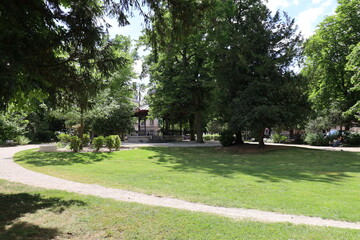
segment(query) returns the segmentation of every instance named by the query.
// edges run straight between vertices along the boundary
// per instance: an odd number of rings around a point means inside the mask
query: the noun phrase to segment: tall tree
[[[93,59],[97,53],[96,49],[103,44],[102,37],[107,31],[107,24],[102,24],[105,16],[116,17],[120,26],[128,24],[127,14],[132,15],[132,11],[139,9],[147,21],[151,15],[155,15],[161,21],[163,11],[161,5],[173,11],[179,25],[190,26],[188,15],[192,14],[186,11],[187,7],[185,2],[180,3],[176,0],[145,0],[141,1],[135,0],[45,0],[41,1],[35,0],[15,0],[13,1],[0,1],[0,107],[4,108],[10,101],[20,103],[24,102],[28,97],[41,97],[36,91],[40,89],[55,101],[59,88],[66,91],[73,87],[70,76],[78,71],[72,66],[78,61],[79,54],[82,58]],[[150,12],[144,11],[144,5],[149,8]],[[60,54],[66,52],[66,55]]]
[[[351,53],[347,56],[348,61],[346,65],[346,70],[350,72],[351,76],[351,84],[354,86],[349,90],[355,92],[360,92],[360,42],[355,46],[351,47],[352,49]],[[358,99],[354,105],[347,111],[347,114],[351,116],[355,116],[360,122],[360,99]]]
[[[121,105],[130,105],[129,94],[130,90],[129,86],[131,78],[135,76],[132,69],[133,62],[136,55],[131,49],[131,43],[129,37],[117,36],[112,40],[104,43],[103,47],[97,50],[97,57],[86,61],[79,61],[75,66],[77,71],[72,76],[71,82],[73,86],[69,92],[60,91],[61,95],[59,102],[63,102],[64,109],[72,114],[67,115],[75,122],[79,124],[78,135],[82,138],[85,126],[84,126],[86,118],[99,118],[99,114],[104,116],[109,114],[109,112],[114,112],[117,106],[127,112],[129,108],[119,107]],[[109,105],[113,107],[108,112],[104,105]],[[97,109],[94,111],[89,111],[93,108]]]
[[[220,115],[235,134],[244,128],[252,129],[258,133],[259,145],[263,147],[263,132],[266,127],[285,126],[291,124],[295,124],[301,115],[297,115],[301,101],[305,99],[299,80],[291,69],[295,59],[299,56],[300,51],[301,37],[296,31],[294,20],[289,19],[287,15],[281,17],[278,12],[273,16],[263,3],[255,0],[241,1],[228,0],[230,1],[221,1],[223,4],[212,32],[214,40],[214,47],[215,74],[218,85],[219,97]]]
[[[211,68],[209,59],[207,33],[206,23],[207,19],[196,15],[192,16],[191,20],[195,24],[189,29],[185,29],[188,34],[178,38],[173,34],[172,29],[176,29],[180,27],[174,16],[174,12],[169,11],[166,19],[166,32],[159,32],[157,26],[158,22],[154,21],[154,31],[148,32],[148,36],[152,43],[159,41],[162,45],[153,49],[153,64],[150,71],[152,84],[155,86],[156,93],[152,99],[155,99],[153,104],[166,110],[165,114],[171,114],[182,113],[184,116],[190,114],[194,116],[194,124],[198,143],[203,143],[203,138],[204,122],[206,118],[206,112],[212,86]],[[178,1],[186,4],[189,12],[196,12],[199,5],[196,1],[189,2],[185,1]]]
[[[217,89],[217,96],[216,107],[219,117],[223,123],[228,125],[231,131],[236,134],[236,143],[242,143],[241,130],[246,126],[242,126],[237,122],[232,122],[232,117],[237,110],[237,107],[232,101],[237,95],[239,91],[243,90],[250,80],[251,67],[256,51],[259,47],[259,41],[255,41],[264,29],[263,22],[266,17],[266,6],[259,0],[248,0],[238,1],[229,0],[225,1],[216,1],[214,22],[212,20],[209,35],[212,43],[211,46],[212,56],[214,63],[214,76],[216,77]]]
[[[306,58],[305,67],[302,73],[309,79],[310,95],[310,99],[313,103],[314,109],[320,111],[330,107],[330,102],[336,108],[341,110],[340,115],[355,105],[360,97],[360,91],[353,87],[356,83],[351,79],[352,75],[350,71],[345,70],[348,62],[348,56],[351,52],[354,46],[360,42],[360,20],[359,18],[360,0],[340,0],[334,15],[326,18],[320,23],[315,32],[315,34],[308,39],[305,44],[305,54]],[[342,124],[347,129],[356,121],[355,114],[348,114],[343,119]]]

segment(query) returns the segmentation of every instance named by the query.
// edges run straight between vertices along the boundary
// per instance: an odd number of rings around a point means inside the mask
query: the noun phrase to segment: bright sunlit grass
[[[209,214],[191,212],[158,207],[153,207],[139,204],[122,202],[60,191],[46,190],[8,182],[0,180],[0,239],[35,239],[39,240],[56,239],[78,239],[84,240],[107,239],[142,239],[146,240],[155,239],[212,239],[216,240],[237,239],[255,240],[283,239],[360,239],[360,231],[345,229],[307,226],[299,226],[283,223],[276,224],[234,220]]]
[[[259,154],[236,154],[220,151],[215,148],[162,148],[146,148],[109,153],[42,153],[32,150],[21,152],[16,155],[16,162],[27,168],[58,177],[86,183],[94,183],[110,187],[127,189],[152,194],[175,197],[194,202],[199,202],[219,206],[253,208],[284,213],[301,214],[311,216],[319,216],[324,218],[346,220],[355,222],[360,221],[360,154],[347,152],[331,152],[293,148],[282,150],[276,150]]]

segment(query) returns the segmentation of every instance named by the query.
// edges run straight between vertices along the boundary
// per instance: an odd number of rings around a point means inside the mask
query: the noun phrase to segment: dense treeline
[[[1,108],[7,111],[0,119],[1,137],[2,141],[27,132],[34,138],[51,138],[50,133],[45,137],[47,131],[60,130],[70,127],[77,130],[79,137],[90,130],[95,134],[124,134],[131,129],[132,107],[130,99],[132,94],[131,79],[135,77],[131,67],[138,56],[131,46],[130,40],[121,36],[109,40],[104,18],[109,16],[116,17],[120,25],[127,25],[127,16],[138,10],[144,18],[146,30],[141,42],[151,47],[151,54],[147,57],[145,71],[150,77],[150,94],[148,98],[153,116],[163,118],[167,125],[187,126],[199,142],[203,142],[202,133],[211,129],[224,132],[223,136],[236,136],[229,144],[242,142],[241,134],[245,129],[252,132],[263,146],[264,128],[290,129],[307,127],[309,131],[320,131],[339,125],[347,129],[359,123],[360,102],[359,71],[359,45],[360,39],[359,0],[340,0],[335,14],[326,18],[318,27],[315,33],[304,43],[294,21],[285,14],[271,13],[261,0],[207,0],[203,1],[169,0],[73,1],[69,0],[23,1],[18,0],[0,2],[0,94]],[[300,73],[294,71],[304,58],[304,67]],[[9,121],[13,117],[18,124],[13,127]]]

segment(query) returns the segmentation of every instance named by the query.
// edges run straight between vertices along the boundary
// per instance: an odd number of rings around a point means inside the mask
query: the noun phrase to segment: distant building
[[[135,131],[131,134],[133,135],[142,136],[147,135],[154,136],[158,136],[160,132],[160,130],[159,119],[147,119],[148,114],[149,110],[149,105],[143,105],[141,106],[136,108],[135,111],[134,115],[137,119],[137,123],[134,124],[134,127]]]

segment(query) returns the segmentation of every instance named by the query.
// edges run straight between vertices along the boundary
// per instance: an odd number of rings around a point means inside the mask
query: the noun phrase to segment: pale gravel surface
[[[295,224],[303,224],[317,226],[322,226],[355,229],[360,229],[360,222],[356,223],[343,221],[327,220],[316,217],[311,217],[296,215],[282,214],[251,209],[218,207],[197,203],[193,203],[173,198],[153,196],[125,190],[109,188],[97,185],[80,183],[62,179],[35,172],[28,170],[13,162],[12,158],[15,153],[27,149],[36,148],[40,145],[23,146],[0,148],[0,179],[4,179],[9,181],[16,182],[42,188],[62,190],[82,194],[91,195],[123,201],[130,202],[134,202],[149,205],[166,207],[201,212],[212,213],[236,219],[246,219],[255,221],[270,222],[287,222]],[[177,144],[171,143],[169,144],[151,144],[157,146],[205,146],[201,144],[183,143]],[[123,144],[128,147],[145,146],[149,146],[150,144],[128,144]],[[210,146],[217,146],[217,143],[204,144]],[[360,148],[352,149],[359,152]]]

